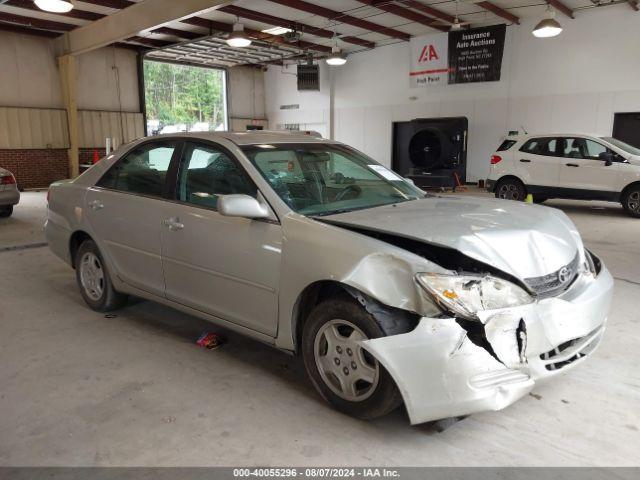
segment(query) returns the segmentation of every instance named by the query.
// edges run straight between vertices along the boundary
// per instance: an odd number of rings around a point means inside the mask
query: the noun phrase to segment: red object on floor
[[[95,164],[100,160],[99,154],[97,149],[94,149],[93,155],[93,159],[92,163]]]

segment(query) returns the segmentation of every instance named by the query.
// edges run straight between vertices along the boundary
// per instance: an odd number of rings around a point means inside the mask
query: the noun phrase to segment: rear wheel
[[[370,419],[382,416],[392,411],[402,403],[402,398],[392,378],[380,363],[360,345],[361,341],[385,335],[374,318],[351,298],[345,296],[324,301],[313,309],[303,329],[302,342],[302,354],[307,372],[315,387],[322,396],[339,411],[363,419]]]
[[[4,218],[9,217],[12,215],[13,211],[13,205],[9,205],[9,206],[0,207],[0,217]]]
[[[520,180],[513,178],[507,178],[499,181],[495,190],[495,197],[505,199],[521,201],[524,201],[526,196],[526,189],[524,185]]]
[[[85,301],[89,307],[96,311],[103,312],[112,311],[125,305],[128,297],[114,289],[110,276],[103,259],[97,246],[92,240],[86,240],[81,244],[76,253],[75,261],[76,269],[76,279],[82,295]]]
[[[640,218],[640,185],[634,185],[625,191],[621,200],[622,205],[626,212],[631,216],[636,218]]]

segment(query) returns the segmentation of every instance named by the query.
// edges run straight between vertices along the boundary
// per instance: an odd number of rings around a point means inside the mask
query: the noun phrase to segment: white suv
[[[640,149],[634,147],[611,137],[581,134],[549,134],[541,135],[508,136],[490,159],[490,171],[486,184],[488,190],[495,193],[495,197],[516,200],[523,200],[531,193],[536,203],[552,198],[558,198],[620,202],[629,215],[640,218]]]

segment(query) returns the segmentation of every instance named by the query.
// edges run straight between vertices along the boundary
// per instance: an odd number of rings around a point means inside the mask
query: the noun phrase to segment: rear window
[[[510,149],[510,148],[518,142],[516,140],[506,139],[500,145],[497,150],[498,151],[505,151]]]

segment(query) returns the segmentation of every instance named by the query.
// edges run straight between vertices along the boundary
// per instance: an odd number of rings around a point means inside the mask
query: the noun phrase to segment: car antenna
[[[528,135],[528,133],[522,124],[521,127],[525,135]]]

